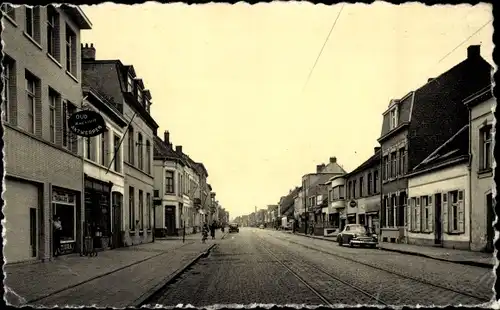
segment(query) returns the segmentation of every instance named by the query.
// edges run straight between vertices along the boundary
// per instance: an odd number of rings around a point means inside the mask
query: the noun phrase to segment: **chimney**
[[[376,153],[382,148],[380,147],[375,147],[374,149],[374,153]]]
[[[336,157],[330,157],[329,162],[332,163],[336,163],[337,160]]]
[[[170,144],[169,137],[169,131],[165,131],[164,134],[164,143],[168,145]]]
[[[180,145],[178,146],[176,146],[176,152],[182,153],[182,146]]]
[[[90,47],[86,42],[85,47],[82,43],[81,46],[81,54],[82,60],[95,60],[96,56],[96,51],[92,43],[91,42]]]
[[[316,173],[321,173],[321,171],[325,168],[325,164],[320,164],[322,165],[317,165],[316,171],[318,172]]]
[[[467,57],[468,59],[480,57],[480,45],[470,45],[467,49]]]

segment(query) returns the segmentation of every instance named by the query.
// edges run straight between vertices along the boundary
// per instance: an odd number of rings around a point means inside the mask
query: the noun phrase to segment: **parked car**
[[[262,223],[259,227],[260,229],[264,229],[265,227]]]
[[[230,223],[232,224],[229,224],[229,233],[235,232],[239,233],[239,228],[238,224],[234,223]]]
[[[371,230],[367,229],[362,225],[358,224],[348,224],[341,233],[339,233],[337,237],[337,241],[340,246],[347,244],[352,247],[357,245],[361,247],[366,246],[374,248],[378,245],[378,239],[376,235]]]

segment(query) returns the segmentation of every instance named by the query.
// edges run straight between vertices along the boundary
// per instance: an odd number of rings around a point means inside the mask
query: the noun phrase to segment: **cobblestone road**
[[[211,255],[194,266],[173,283],[161,291],[148,302],[170,306],[181,304],[201,307],[216,304],[325,304],[325,300],[332,304],[375,304],[379,301],[391,305],[475,305],[490,299],[492,295],[493,273],[486,269],[442,262],[426,258],[376,250],[344,248],[330,242],[303,238],[272,231],[246,228],[241,230],[239,234],[231,234],[212,251]],[[322,249],[322,253],[313,248]]]

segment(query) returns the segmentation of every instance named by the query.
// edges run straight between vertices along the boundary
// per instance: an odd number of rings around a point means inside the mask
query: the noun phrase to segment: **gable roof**
[[[382,153],[381,149],[378,149],[371,157],[349,173],[345,174],[344,177],[347,178],[350,176],[355,174],[365,169],[371,168],[379,163],[380,163],[381,153]]]
[[[457,163],[461,163],[468,160],[469,156],[469,125],[465,125],[454,135],[434,151],[411,171],[410,175],[417,174],[434,170]]]
[[[182,157],[181,157],[170,147],[165,144],[158,136],[154,136],[153,143],[154,141],[154,148],[153,152],[154,156],[154,159],[158,159],[171,160],[181,164],[185,166],[186,164]]]
[[[290,210],[292,215],[293,213],[294,205],[295,201],[295,197],[300,190],[300,187],[296,187],[296,188],[292,190],[289,194],[283,197],[282,196],[282,201],[280,203],[280,210],[283,215],[290,215]]]

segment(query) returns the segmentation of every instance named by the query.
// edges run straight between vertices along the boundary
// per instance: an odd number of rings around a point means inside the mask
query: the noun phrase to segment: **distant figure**
[[[61,217],[55,216],[54,219],[53,223],[53,227],[54,233],[53,232],[54,237],[53,248],[53,254],[54,256],[58,256],[60,251],[61,240],[62,224],[60,218]]]
[[[215,220],[214,220],[210,228],[211,234],[212,239],[215,239],[215,233],[217,226],[217,224]]]
[[[221,224],[221,232],[224,233],[224,229],[225,229],[223,224],[222,226]]]
[[[206,222],[203,226],[202,231],[202,243],[205,243],[208,237],[208,234],[209,228],[207,223]]]

